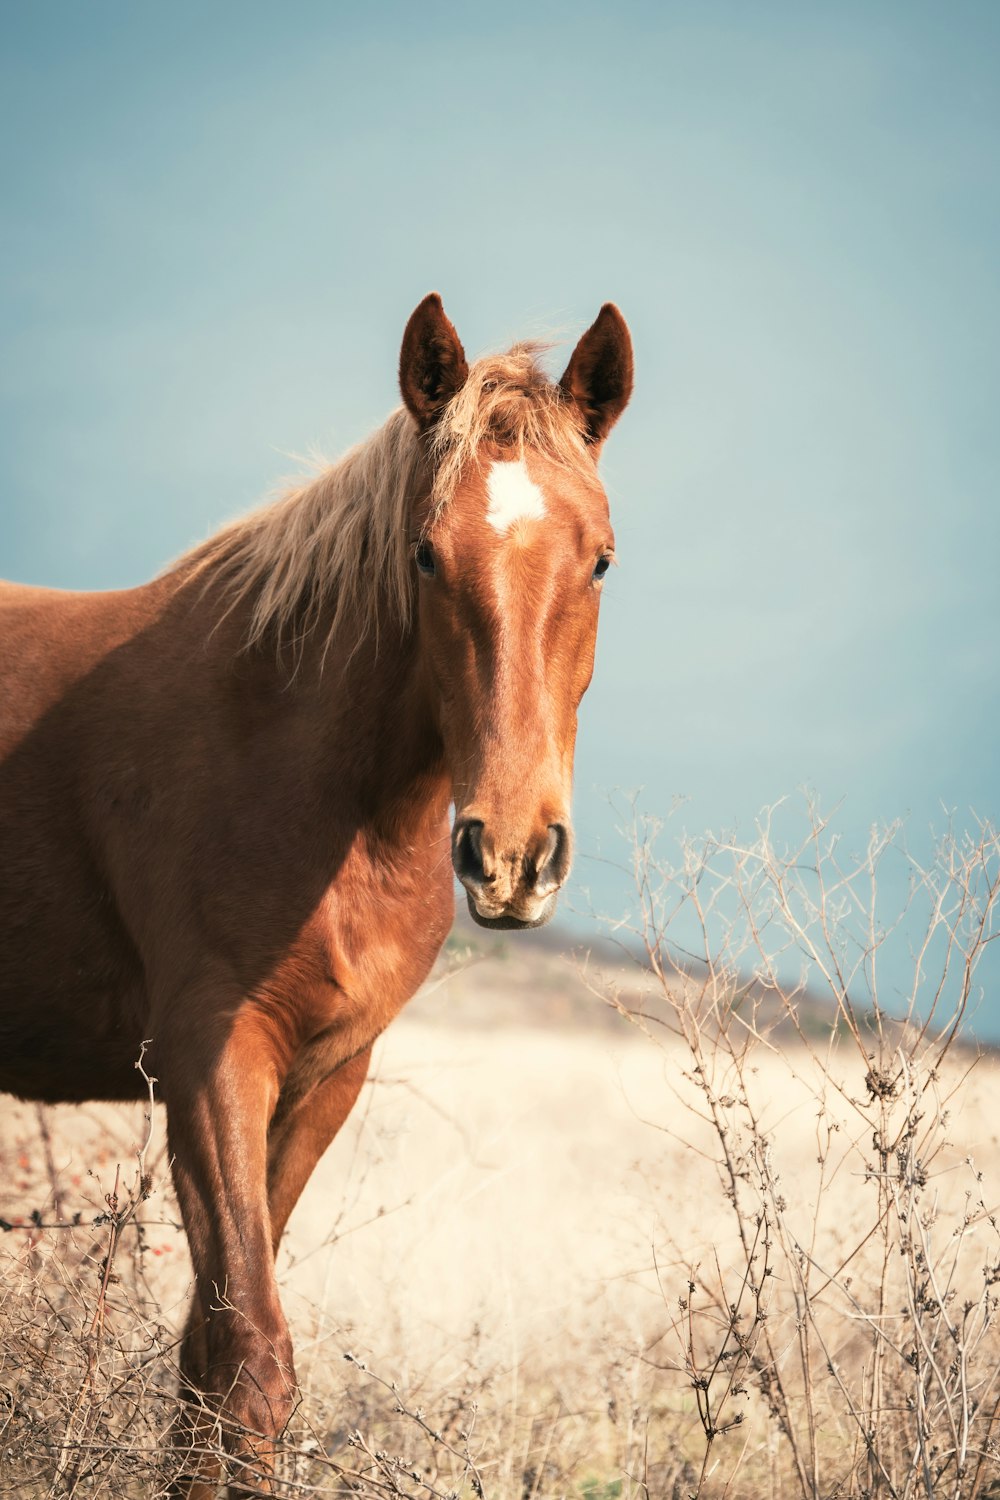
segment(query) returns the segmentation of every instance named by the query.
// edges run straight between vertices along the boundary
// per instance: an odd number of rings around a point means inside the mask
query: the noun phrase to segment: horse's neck
[[[389,608],[383,609],[381,626],[355,630],[344,620],[331,640],[328,622],[320,618],[305,635],[284,644],[271,637],[247,648],[253,600],[240,600],[234,607],[224,592],[194,579],[174,596],[170,627],[177,676],[188,676],[199,660],[214,679],[207,696],[220,695],[219,712],[224,715],[228,700],[234,756],[245,755],[257,739],[247,740],[246,725],[268,725],[274,776],[290,783],[288,797],[302,806],[312,805],[324,821],[349,805],[375,829],[388,828],[404,841],[431,809],[445,815],[451,788],[414,630],[392,623]]]
[[[392,829],[405,839],[407,826],[426,817],[430,801],[443,813],[450,797],[450,783],[414,630],[390,626],[352,638],[349,629],[328,645],[321,627],[308,639],[294,674],[292,689],[301,705],[303,722],[310,725],[318,751],[318,774],[335,795],[350,795],[364,806],[374,825]]]

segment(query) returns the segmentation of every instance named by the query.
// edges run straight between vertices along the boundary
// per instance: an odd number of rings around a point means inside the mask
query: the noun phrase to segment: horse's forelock
[[[464,471],[475,463],[484,444],[513,449],[519,454],[534,448],[569,467],[591,468],[577,409],[543,370],[538,360],[549,346],[539,341],[519,343],[505,354],[485,357],[472,365],[465,385],[450,402],[432,436],[435,465],[435,499],[439,505],[448,502]]]

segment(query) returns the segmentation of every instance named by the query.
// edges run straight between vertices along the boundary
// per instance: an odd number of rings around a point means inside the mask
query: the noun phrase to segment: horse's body
[[[576,707],[591,673],[598,587],[612,542],[593,460],[631,390],[631,353],[621,316],[608,307],[581,342],[559,387],[545,381],[525,352],[469,368],[437,298],[427,298],[410,320],[400,367],[406,412],[318,481],[213,539],[145,588],[87,596],[3,585],[0,600],[0,1089],[46,1101],[142,1097],[141,1044],[167,1110],[174,1173],[199,1285],[182,1359],[187,1388],[222,1409],[229,1445],[264,1464],[293,1400],[292,1352],[274,1281],[274,1251],[304,1183],[358,1096],[374,1039],[422,982],[452,922],[454,866],[477,918],[488,925],[529,926],[547,918],[569,866],[568,802]]]
[[[0,701],[18,709],[3,716],[6,757],[0,769],[0,840],[5,926],[0,954],[0,1088],[48,1101],[140,1097],[146,1085],[134,1066],[144,1039],[164,1088],[173,1069],[194,1073],[194,1055],[212,1055],[234,1020],[227,1006],[195,1004],[191,989],[258,997],[258,1008],[281,1008],[290,1054],[276,1064],[283,1077],[306,1041],[338,1062],[370,1043],[425,976],[450,925],[452,902],[447,813],[450,785],[431,725],[408,711],[405,654],[374,671],[374,638],[364,643],[331,694],[328,674],[309,670],[308,650],[293,679],[238,652],[243,611],[235,611],[212,640],[213,608],[198,579],[179,586],[170,579],[118,595],[64,595],[6,585],[0,592]],[[378,875],[392,867],[391,888]]]

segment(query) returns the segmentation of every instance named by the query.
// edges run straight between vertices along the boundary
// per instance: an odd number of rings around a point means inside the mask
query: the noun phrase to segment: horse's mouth
[[[475,922],[485,928],[495,930],[527,930],[543,927],[553,918],[557,904],[557,892],[553,891],[542,903],[537,914],[529,918],[523,918],[504,912],[493,915],[486,915],[480,912],[471,894],[467,890],[466,894],[469,912]]]

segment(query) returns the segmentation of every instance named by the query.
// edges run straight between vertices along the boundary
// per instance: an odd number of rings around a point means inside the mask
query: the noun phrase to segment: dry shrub
[[[980,1497],[995,1493],[1000,1350],[995,1324],[1000,1242],[979,1141],[990,1115],[974,1103],[991,1072],[959,1039],[994,934],[1000,859],[995,831],[943,839],[925,866],[906,855],[899,828],[879,831],[858,859],[845,860],[828,824],[810,807],[804,838],[779,851],[775,819],[765,819],[754,840],[683,841],[673,864],[657,856],[652,826],[635,822],[642,962],[593,987],[618,1011],[627,1048],[613,1086],[630,1099],[608,1135],[608,1094],[585,1082],[609,1064],[607,1027],[554,1039],[504,1017],[502,1033],[475,1032],[492,1059],[510,1054],[541,1100],[545,1077],[566,1090],[566,1116],[530,1114],[516,1150],[553,1158],[528,1201],[500,1148],[525,1103],[477,1128],[483,1081],[449,1097],[423,1060],[454,1049],[450,1086],[469,1062],[454,1021],[399,1022],[411,1051],[398,1076],[382,1077],[347,1129],[335,1167],[342,1201],[325,1207],[335,1274],[350,1284],[354,1324],[329,1305],[313,1251],[316,1209],[302,1232],[303,1263],[283,1261],[303,1396],[280,1453],[279,1493],[419,1500],[482,1494],[492,1500],[630,1500]],[[189,1285],[158,1115],[104,1150],[89,1176],[66,1181],[45,1110],[21,1113],[20,1135],[0,1141],[5,1265],[0,1286],[0,1494],[24,1496],[164,1496],[183,1458],[172,1449],[178,1337]],[[449,1279],[474,1267],[491,1235],[526,1247],[514,1215],[563,1218],[567,1205],[542,1189],[574,1174],[584,1183],[575,1231],[610,1249],[569,1261],[566,1242],[511,1283],[510,1298],[542,1297],[538,1340],[505,1353],[496,1297],[479,1320],[471,1291]],[[482,1210],[488,1188],[498,1206],[433,1278],[434,1257],[416,1253]],[[907,866],[906,898],[889,921],[879,892],[891,860]],[[600,1152],[635,1165],[628,1196],[600,1177]],[[485,989],[486,962],[462,975],[461,1013]],[[382,1136],[373,1099],[398,1105]],[[533,1045],[550,1060],[535,1074],[525,1061]],[[489,1092],[495,1101],[519,1076],[513,1072]],[[646,1230],[650,1206],[659,1205],[659,1232]],[[912,944],[908,971],[891,949]],[[896,986],[886,1001],[883,964]]]
[[[128,1175],[116,1164],[106,1190],[93,1170],[77,1185],[91,1201],[64,1218],[71,1195],[56,1166],[46,1109],[36,1108],[36,1138],[15,1142],[14,1160],[2,1160],[8,1185],[15,1168],[22,1190],[31,1191],[45,1205],[33,1209],[25,1224],[0,1221],[14,1243],[7,1255],[0,1299],[0,1491],[26,1496],[115,1494],[125,1496],[149,1494],[149,1473],[156,1473],[161,1493],[177,1469],[165,1440],[175,1413],[172,1339],[145,1276],[146,1226],[141,1211],[152,1191],[150,1152],[153,1124],[153,1080],[146,1079],[150,1097]]]
[[[462,1138],[462,1117],[452,1118],[440,1089],[428,1091],[419,1059],[442,1050],[436,1023],[409,1043],[409,1072],[376,1080],[326,1177],[340,1197],[325,1199],[319,1181],[281,1269],[303,1396],[285,1437],[279,1463],[280,1493],[382,1497],[517,1496],[589,1495],[598,1500],[620,1492],[619,1472],[644,1466],[650,1413],[635,1345],[599,1350],[597,1330],[570,1328],[559,1338],[557,1311],[536,1348],[523,1348],[498,1327],[497,1302],[484,1322],[473,1299],[481,1238],[465,1242],[455,1230],[476,1208],[441,1202],[444,1192],[464,1202],[508,1173],[484,1139]],[[172,1450],[179,1330],[183,1325],[190,1275],[164,1157],[162,1111],[154,1112],[154,1142],[140,1171],[131,1134],[144,1135],[145,1122],[107,1106],[85,1111],[17,1106],[6,1111],[0,1155],[5,1212],[19,1220],[0,1241],[0,1494],[23,1496],[165,1496],[177,1471],[190,1468],[190,1457]],[[455,1256],[439,1270],[449,1289],[422,1314],[429,1267],[406,1252],[436,1229],[445,1209]],[[410,1151],[394,1152],[412,1134],[428,1178],[415,1182]],[[371,1282],[357,1285],[358,1264],[375,1259]],[[328,1253],[336,1296],[323,1296],[329,1273],[317,1268]],[[525,1213],[538,1211],[517,1194],[510,1200]],[[325,1246],[315,1231],[322,1216],[329,1226]],[[420,1148],[438,1127],[437,1150]],[[667,1459],[666,1494],[677,1464]]]
[[[704,1237],[658,1246],[658,1269],[668,1315],[646,1353],[679,1413],[693,1408],[700,1436],[690,1494],[972,1500],[997,1486],[1000,1343],[996,1322],[1000,1259],[997,1204],[961,1131],[960,1113],[978,1057],[957,1040],[970,1005],[978,998],[977,973],[999,928],[1000,846],[996,830],[982,824],[973,836],[945,834],[926,865],[907,854],[900,826],[875,830],[860,857],[847,858],[829,823],[810,801],[804,837],[779,845],[775,809],[760,821],[754,839],[683,839],[672,863],[656,852],[660,826],[634,816],[632,830],[641,916],[635,929],[656,985],[653,995],[610,992],[611,1003],[665,1052],[667,1085],[684,1107],[664,1128],[687,1147],[703,1207]],[[905,895],[887,915],[886,873]]]

